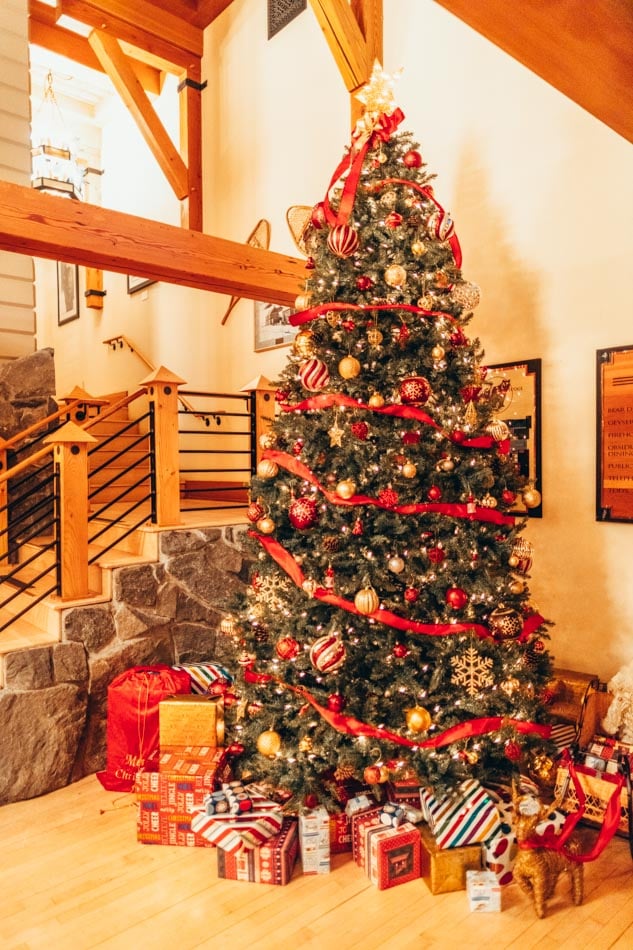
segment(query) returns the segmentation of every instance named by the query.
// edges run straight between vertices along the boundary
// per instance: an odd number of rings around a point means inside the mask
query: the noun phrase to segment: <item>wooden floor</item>
[[[347,855],[335,855],[330,875],[303,876],[298,862],[292,882],[286,887],[217,880],[215,850],[138,845],[135,835],[135,808],[132,796],[105,792],[93,776],[41,798],[0,807],[0,947],[4,950],[86,950],[90,948],[172,950],[195,948],[286,950],[305,948],[348,950],[450,950],[454,948],[575,948],[633,948],[633,865],[626,841],[617,837],[598,860],[586,865],[584,905],[571,906],[565,880],[550,903],[548,918],[538,921],[528,900],[514,884],[503,889],[501,914],[470,914],[465,891],[432,897],[422,879],[379,892]]]

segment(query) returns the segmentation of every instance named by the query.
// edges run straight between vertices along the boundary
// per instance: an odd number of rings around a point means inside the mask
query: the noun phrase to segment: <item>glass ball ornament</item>
[[[426,245],[422,241],[416,240],[411,245],[411,250],[412,254],[416,257],[421,257],[425,255],[428,250]]]
[[[531,482],[526,489],[522,493],[523,502],[528,509],[538,508],[541,503],[541,494]]]
[[[361,371],[361,365],[358,359],[350,355],[340,360],[338,367],[338,371],[340,376],[345,379],[351,379],[357,377]]]
[[[368,405],[373,408],[381,408],[385,405],[385,400],[383,396],[377,392],[373,392],[370,396],[368,400]]]
[[[356,483],[351,479],[343,479],[337,483],[335,490],[336,494],[343,499],[347,500],[353,497],[356,492]]]
[[[311,597],[313,596],[318,586],[316,582],[313,578],[307,578],[302,582],[301,586],[303,591]]]
[[[312,298],[312,293],[305,292],[296,296],[294,303],[294,308],[297,312],[307,310],[311,306]]]
[[[294,500],[290,505],[288,512],[289,520],[293,527],[299,530],[305,530],[311,527],[316,523],[318,516],[318,506],[315,498],[305,497],[301,497]]]
[[[407,460],[402,467],[402,473],[404,477],[408,479],[412,479],[416,477],[417,473],[417,466],[413,463]]]
[[[276,526],[275,522],[269,516],[265,516],[256,522],[256,527],[258,531],[262,534],[269,535],[274,533]]]
[[[261,755],[271,758],[275,757],[279,752],[281,748],[281,737],[275,730],[266,730],[259,735],[257,741],[257,749]]]
[[[300,653],[300,644],[293,637],[287,636],[283,636],[275,643],[275,649],[278,656],[282,659],[287,660],[293,659]]]
[[[328,236],[327,243],[329,250],[336,256],[344,259],[350,257],[357,250],[359,243],[358,233],[350,225],[337,225],[332,228]]]
[[[478,285],[470,282],[465,281],[456,283],[451,290],[451,296],[454,302],[463,309],[471,311],[477,307],[481,300],[481,290]]]
[[[258,440],[260,448],[265,449],[271,448],[277,443],[277,437],[274,433],[270,432],[265,432],[260,435]]]
[[[356,594],[354,598],[354,604],[358,612],[366,616],[371,616],[378,609],[380,601],[378,595],[371,585],[360,589]]]
[[[421,309],[427,311],[432,311],[435,309],[436,299],[432,295],[426,294],[416,300],[416,305]]]
[[[408,655],[409,651],[407,647],[404,643],[396,643],[393,648],[392,652],[395,658],[404,659]]]
[[[503,420],[497,419],[492,419],[486,427],[486,431],[491,435],[494,440],[498,442],[503,441],[509,438],[511,434],[508,425]]]
[[[439,345],[435,345],[431,351],[431,355],[434,361],[438,362],[444,359],[445,355],[445,349]]]
[[[523,624],[521,616],[517,611],[500,603],[490,614],[488,620],[489,626],[495,637],[500,640],[505,640],[516,639],[520,634],[523,628]]]
[[[525,582],[517,578],[513,578],[508,585],[508,589],[510,593],[516,596],[522,594],[525,590]]]
[[[262,504],[258,501],[249,503],[246,514],[248,522],[255,523],[264,516],[265,510]]]
[[[419,168],[422,164],[422,157],[420,152],[414,149],[409,149],[403,156],[403,163],[408,168]]]
[[[325,388],[329,381],[329,371],[327,365],[321,360],[315,357],[312,357],[302,362],[299,368],[299,378],[305,389],[311,392],[318,392]]]
[[[388,266],[384,273],[384,280],[389,286],[397,288],[402,286],[406,283],[407,277],[406,269],[401,264],[393,264]]]
[[[380,204],[385,208],[391,209],[396,206],[397,200],[397,193],[393,189],[389,189],[384,191],[379,200]]]
[[[377,346],[381,344],[383,340],[383,336],[382,332],[375,327],[373,327],[368,330],[367,335],[367,339],[370,345]]]
[[[272,479],[279,473],[278,465],[273,460],[265,458],[258,462],[256,472],[258,477],[264,479]]]
[[[458,587],[450,587],[445,594],[445,601],[453,610],[462,610],[468,603],[468,594],[462,589]]]
[[[304,359],[306,359],[314,355],[315,350],[314,335],[312,330],[305,328],[297,332],[292,345],[292,349],[294,353]]]
[[[402,572],[405,567],[405,562],[399,555],[395,555],[390,557],[387,564],[389,570],[393,573],[398,574]]]
[[[417,705],[405,710],[405,717],[407,728],[410,731],[418,733],[427,731],[431,725],[432,719],[430,713],[426,708]]]
[[[407,404],[418,405],[426,403],[430,397],[432,392],[431,386],[427,379],[421,376],[411,376],[402,380],[399,387],[399,393],[402,403]]]
[[[430,236],[438,238],[442,242],[449,239],[454,233],[454,223],[450,217],[446,212],[437,210],[430,215],[427,224],[427,230]]]
[[[345,646],[338,635],[334,634],[326,634],[315,641],[310,648],[309,654],[311,663],[319,672],[326,673],[332,672],[340,668],[344,663],[346,656],[346,651]]]

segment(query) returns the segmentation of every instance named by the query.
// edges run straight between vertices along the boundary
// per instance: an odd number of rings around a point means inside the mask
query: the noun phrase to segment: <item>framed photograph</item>
[[[58,311],[58,326],[79,318],[79,270],[78,265],[57,261],[57,289]]]
[[[157,282],[156,281],[131,275],[127,275],[127,294],[133,294]]]
[[[517,457],[520,474],[526,478],[541,495],[541,505],[527,509],[519,497],[512,513],[542,518],[541,430],[541,359],[534,359],[501,364],[489,365],[484,385],[487,400],[493,405],[495,418],[503,421],[509,428],[512,448]]]
[[[596,491],[596,520],[608,522],[633,522],[633,346],[597,350],[597,381],[596,385],[597,403]]]
[[[290,326],[289,319],[294,312],[292,308],[270,303],[255,301],[254,308],[254,350],[258,352],[290,344],[297,332],[297,327]]]

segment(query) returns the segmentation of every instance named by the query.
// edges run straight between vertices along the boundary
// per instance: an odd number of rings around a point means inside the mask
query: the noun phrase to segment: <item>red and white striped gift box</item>
[[[279,834],[283,823],[283,815],[280,805],[265,798],[251,787],[246,787],[254,806],[252,811],[242,814],[221,814],[207,815],[205,810],[195,812],[192,817],[191,828],[209,842],[230,853],[236,854],[242,851],[257,848],[273,836]]]

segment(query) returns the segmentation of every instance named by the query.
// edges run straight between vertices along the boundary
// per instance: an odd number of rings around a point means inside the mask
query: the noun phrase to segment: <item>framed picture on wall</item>
[[[633,346],[603,348],[597,352],[597,378],[596,383],[597,405],[596,491],[596,520],[606,522],[633,522]]]
[[[254,308],[254,350],[258,352],[291,344],[298,329],[289,323],[290,316],[294,313],[292,308],[270,303],[255,301]]]
[[[58,326],[79,318],[79,270],[78,265],[57,261],[57,290],[58,312]]]
[[[131,275],[127,275],[127,294],[133,294],[157,282],[156,281]]]

